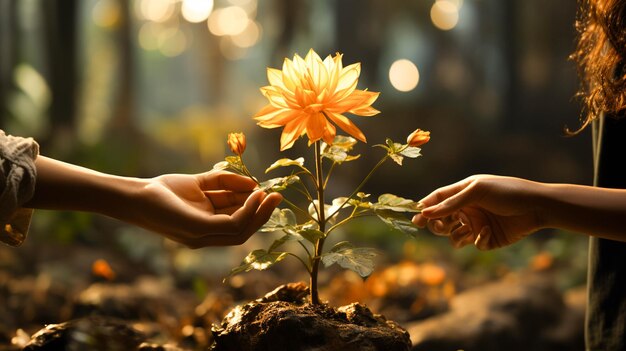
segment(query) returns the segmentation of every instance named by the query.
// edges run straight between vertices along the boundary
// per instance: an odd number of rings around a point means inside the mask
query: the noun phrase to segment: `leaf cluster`
[[[283,234],[266,249],[258,249],[251,252],[245,257],[239,266],[231,270],[229,276],[252,270],[264,270],[290,256],[299,260],[310,274],[314,274],[313,266],[315,261],[321,261],[326,267],[335,264],[358,273],[361,277],[367,277],[373,272],[378,251],[372,248],[354,247],[351,243],[344,241],[337,243],[325,252],[318,252],[322,242],[334,231],[355,219],[366,216],[376,216],[391,228],[414,237],[418,230],[406,215],[420,212],[422,206],[415,201],[390,194],[381,194],[375,202],[370,201],[370,195],[360,191],[376,169],[389,158],[400,166],[405,158],[416,158],[421,156],[421,149],[387,139],[385,145],[375,145],[388,151],[383,158],[362,181],[350,195],[333,199],[330,203],[321,205],[314,195],[325,189],[336,167],[359,159],[360,155],[351,153],[357,141],[350,136],[337,136],[332,145],[321,142],[319,163],[326,159],[326,172],[322,177],[307,168],[303,156],[296,159],[283,158],[276,161],[265,170],[265,174],[281,169],[290,169],[289,174],[258,182],[261,189],[271,192],[279,192],[292,188],[308,202],[307,211],[287,199],[284,200],[290,208],[275,209],[269,221],[261,228],[261,232],[278,232]],[[215,165],[213,169],[228,169],[256,180],[245,167],[241,156],[229,156],[223,161]],[[303,254],[298,255],[287,250],[284,245],[288,243],[295,243],[301,247]]]

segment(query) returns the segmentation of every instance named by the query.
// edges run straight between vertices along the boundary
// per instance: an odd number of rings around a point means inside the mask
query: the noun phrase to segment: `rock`
[[[182,351],[181,349],[173,345],[166,344],[164,345],[154,344],[145,342],[141,344],[140,344],[136,351]]]
[[[72,318],[78,318],[91,315],[98,315],[130,320],[159,320],[162,315],[171,316],[177,316],[184,312],[191,313],[194,307],[194,301],[187,298],[175,298],[174,296],[182,292],[173,289],[170,283],[151,277],[142,277],[131,284],[103,283],[94,283],[80,293],[73,307]],[[189,311],[178,311],[184,309]]]
[[[468,351],[479,350],[483,351],[498,350],[519,351],[568,350],[579,350],[583,348],[583,328],[584,312],[580,313],[580,307],[575,308],[568,305],[548,275],[526,275],[524,276],[512,276],[507,279],[475,288],[460,294],[452,299],[449,312],[407,326],[413,343],[413,351],[463,350]],[[575,303],[580,305],[580,299],[572,299]]]
[[[242,306],[235,307],[223,321],[220,326],[214,326],[212,330],[215,341],[211,350],[216,351],[257,351],[272,350],[315,351],[337,350],[348,351],[399,351],[411,350],[409,334],[395,322],[386,320],[383,316],[374,314],[365,306],[356,303],[338,308],[333,308],[325,304],[315,305],[305,302],[308,289],[304,283],[283,285],[262,298]]]
[[[24,347],[23,351],[47,351],[78,350],[135,350],[147,338],[142,333],[129,326],[125,323],[111,318],[91,317],[90,318],[78,319],[58,324],[50,324],[33,335],[30,342]]]

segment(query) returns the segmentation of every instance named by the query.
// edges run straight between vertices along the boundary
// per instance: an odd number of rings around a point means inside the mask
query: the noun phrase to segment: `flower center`
[[[324,105],[319,103],[314,103],[316,104],[311,104],[307,106],[304,110],[307,113],[318,113],[324,109]]]

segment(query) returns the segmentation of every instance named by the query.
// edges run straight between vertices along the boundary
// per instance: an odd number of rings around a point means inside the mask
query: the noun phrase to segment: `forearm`
[[[586,186],[566,184],[540,184],[540,202],[539,211],[543,212],[540,216],[544,217],[545,227],[559,228],[613,240],[626,241],[626,190],[601,188]]]
[[[142,186],[142,180],[135,178],[121,177],[103,173],[59,161],[39,155],[35,163],[37,170],[37,177],[34,196],[26,203],[25,207],[45,209],[84,211],[98,213],[118,218],[120,212],[124,210],[124,206],[128,206],[133,193]]]

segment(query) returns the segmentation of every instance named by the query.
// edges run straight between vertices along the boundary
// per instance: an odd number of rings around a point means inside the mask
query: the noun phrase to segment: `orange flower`
[[[407,143],[409,146],[416,147],[420,146],[426,143],[430,140],[430,132],[428,131],[423,131],[420,129],[416,129],[415,131],[410,134],[407,138]]]
[[[242,133],[229,133],[227,142],[232,152],[240,156],[244,153],[246,146],[246,139],[244,134]]]
[[[323,60],[311,49],[304,59],[296,54],[292,60],[285,59],[281,70],[268,68],[267,73],[270,85],[261,88],[261,92],[270,102],[254,116],[260,126],[266,128],[284,127],[281,137],[281,151],[290,148],[300,136],[307,134],[310,144],[321,139],[331,145],[337,132],[335,125],[357,139],[366,142],[365,135],[343,113],[349,113],[362,116],[372,116],[380,113],[370,105],[377,99],[379,93],[356,89],[360,71],[360,62],[343,67],[341,54],[336,54],[335,57],[328,56]]]

